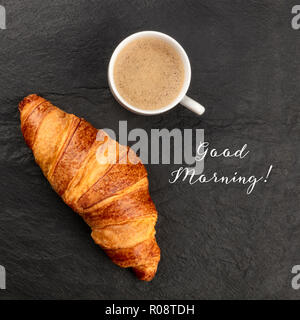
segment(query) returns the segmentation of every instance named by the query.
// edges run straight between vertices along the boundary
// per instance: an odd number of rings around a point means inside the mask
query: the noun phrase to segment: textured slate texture
[[[0,241],[0,264],[7,269],[7,291],[0,291],[0,299],[81,299],[255,299],[300,298],[300,292],[291,288],[291,266],[300,263],[300,154],[299,150],[300,132],[300,32],[291,29],[291,9],[295,2],[283,0],[229,0],[225,1],[197,0],[137,0],[125,1],[107,0],[103,1],[63,0],[44,1],[36,0],[1,0],[7,11],[7,30],[0,30]],[[145,128],[149,133],[151,128],[205,128],[205,139],[217,148],[242,146],[246,142],[251,152],[248,158],[243,160],[209,159],[205,164],[205,172],[217,171],[226,174],[237,170],[244,174],[265,174],[269,165],[273,164],[274,168],[268,183],[259,185],[252,195],[246,196],[243,186],[231,185],[197,184],[190,187],[187,183],[169,184],[170,172],[179,166],[173,165],[148,165],[152,193],[159,212],[157,234],[162,253],[162,258],[156,278],[150,283],[139,282],[131,272],[115,266],[93,242],[89,235],[89,228],[57,196],[42,175],[22,137],[19,126],[18,101],[31,92],[39,93],[67,111],[83,117],[99,128],[107,127],[117,130],[119,120],[127,120],[129,128]],[[207,108],[206,116],[199,118],[180,107],[166,114],[149,118],[131,114],[114,101],[108,88],[106,75],[109,59],[114,47],[128,34],[147,29],[162,31],[176,38],[186,49],[191,59],[193,74],[190,95],[203,103]]]

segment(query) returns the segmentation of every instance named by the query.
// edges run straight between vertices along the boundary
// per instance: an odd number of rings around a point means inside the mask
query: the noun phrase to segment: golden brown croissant
[[[33,151],[35,160],[54,189],[73,210],[79,213],[92,230],[91,235],[95,242],[101,246],[114,263],[124,268],[132,267],[138,278],[142,280],[151,281],[155,275],[160,258],[160,250],[155,239],[155,226],[157,218],[157,212],[149,194],[147,172],[144,166],[130,147],[120,145],[112,139],[102,130],[97,130],[85,120],[64,112],[41,97],[34,95],[29,95],[19,105],[22,133],[27,144]],[[110,158],[109,148],[113,143],[116,147],[115,155],[116,161],[106,161]],[[96,139],[97,133],[100,138]]]

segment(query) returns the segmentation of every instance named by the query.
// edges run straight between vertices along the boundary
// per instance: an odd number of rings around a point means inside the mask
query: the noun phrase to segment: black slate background
[[[291,28],[291,9],[296,1],[278,0],[163,0],[100,1],[66,0],[1,0],[7,11],[7,30],[0,31],[0,262],[7,269],[7,290],[0,292],[0,299],[267,299],[299,299],[300,293],[291,288],[292,266],[300,263],[300,153],[299,149],[300,131],[300,32]],[[227,147],[235,148],[247,143],[251,154],[244,160],[209,159],[205,164],[205,174],[216,170],[226,175],[238,171],[246,175],[264,175],[271,163],[275,166],[268,183],[259,185],[249,197],[240,185],[199,184],[191,186],[186,183],[169,184],[170,172],[179,167],[175,165],[148,165],[152,196],[158,208],[157,238],[162,251],[162,258],[156,278],[150,283],[139,282],[131,272],[115,266],[93,242],[89,235],[89,228],[57,196],[42,175],[23,139],[20,131],[17,104],[26,95],[33,92],[39,93],[67,111],[83,117],[99,128],[107,127],[118,130],[118,120],[127,120],[129,128],[145,128],[149,133],[151,128],[182,128],[205,129],[205,139],[214,147],[221,149]],[[193,77],[189,94],[208,108],[206,114],[200,118],[180,106],[166,114],[149,118],[129,113],[115,102],[108,89],[106,73],[109,60],[114,48],[124,37],[141,30],[155,30],[164,32],[176,38],[185,48],[191,59]]]

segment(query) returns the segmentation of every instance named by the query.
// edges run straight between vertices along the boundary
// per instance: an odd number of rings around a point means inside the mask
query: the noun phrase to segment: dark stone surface
[[[300,32],[291,29],[291,9],[295,2],[283,0],[243,0],[237,1],[186,0],[85,1],[75,0],[32,1],[1,0],[7,11],[7,30],[0,30],[0,175],[0,263],[7,269],[7,291],[0,291],[0,299],[18,298],[25,299],[67,298],[76,299],[209,299],[300,298],[300,292],[291,288],[292,266],[300,263],[300,151],[300,62],[299,58]],[[237,185],[196,184],[190,187],[187,183],[169,184],[170,172],[179,166],[173,165],[148,165],[152,195],[159,212],[157,235],[162,252],[162,258],[156,278],[150,283],[139,282],[130,271],[116,267],[92,241],[89,229],[57,196],[42,175],[23,139],[20,131],[17,104],[26,95],[33,92],[39,93],[67,111],[83,117],[99,128],[107,127],[117,130],[119,120],[127,120],[129,128],[145,128],[149,133],[151,128],[205,128],[205,139],[215,148],[236,147],[247,143],[251,152],[246,160],[210,159],[204,164],[206,174],[215,170],[221,173],[265,174],[270,164],[275,166],[267,184],[260,184],[250,196],[246,195],[244,187]],[[206,116],[199,118],[181,106],[166,114],[149,118],[132,114],[119,106],[112,97],[108,88],[106,74],[110,56],[115,46],[126,36],[138,31],[149,29],[161,31],[175,37],[186,49],[192,62],[193,78],[189,94],[207,106]]]

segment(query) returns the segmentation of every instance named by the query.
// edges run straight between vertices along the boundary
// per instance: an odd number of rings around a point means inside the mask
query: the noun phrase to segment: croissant
[[[151,281],[155,275],[160,258],[160,251],[155,238],[155,226],[157,219],[157,212],[154,204],[149,194],[147,172],[137,155],[129,147],[120,145],[102,130],[97,130],[88,122],[71,114],[66,113],[43,98],[34,94],[23,99],[19,106],[22,133],[27,144],[32,150],[36,161],[53,188],[62,198],[64,202],[82,217],[92,230],[91,235],[96,244],[100,245],[113,262],[123,268],[131,267],[140,280]],[[117,161],[107,161],[114,157]]]

